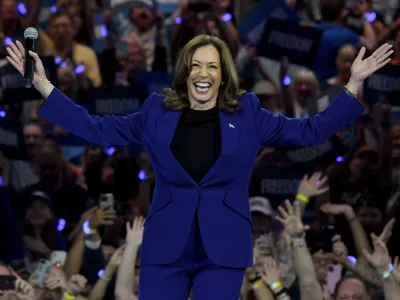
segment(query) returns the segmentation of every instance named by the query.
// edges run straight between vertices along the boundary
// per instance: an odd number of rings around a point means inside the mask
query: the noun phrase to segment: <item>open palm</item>
[[[6,49],[9,56],[6,57],[9,63],[12,64],[24,77],[25,69],[25,50],[22,44],[18,41],[17,40],[15,44],[12,41]],[[37,53],[30,52],[30,54],[34,60],[35,64],[33,83],[36,84],[39,80],[45,76],[45,71],[42,63]]]
[[[365,59],[363,59],[366,52],[366,48],[362,47],[358,54],[358,55],[352,65],[351,70],[351,74],[352,78],[360,82],[365,79],[373,73],[381,68],[391,61],[390,55],[394,52],[391,45],[386,43],[378,48],[372,55]]]

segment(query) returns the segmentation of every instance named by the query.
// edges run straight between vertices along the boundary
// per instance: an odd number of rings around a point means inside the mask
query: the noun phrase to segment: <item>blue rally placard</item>
[[[315,28],[303,26],[291,21],[269,18],[266,23],[261,39],[257,47],[257,54],[266,57],[279,61],[284,56],[288,57],[289,61],[293,64],[310,67],[312,64],[320,43],[322,36],[322,31]]]

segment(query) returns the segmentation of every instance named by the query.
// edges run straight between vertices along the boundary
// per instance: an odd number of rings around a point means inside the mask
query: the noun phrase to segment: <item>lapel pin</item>
[[[234,125],[233,126],[230,122],[229,125],[230,128],[235,128]]]

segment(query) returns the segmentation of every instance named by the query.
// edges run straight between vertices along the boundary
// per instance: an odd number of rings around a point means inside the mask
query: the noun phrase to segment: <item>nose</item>
[[[200,72],[200,76],[203,77],[207,77],[208,73],[207,71],[207,67],[206,66],[202,66],[204,67],[201,67]]]

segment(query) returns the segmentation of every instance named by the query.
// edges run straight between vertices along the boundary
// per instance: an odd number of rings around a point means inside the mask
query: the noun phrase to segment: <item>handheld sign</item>
[[[286,4],[284,0],[261,0],[259,4],[249,13],[239,26],[239,33],[240,37],[246,44],[253,45],[257,45],[261,38],[265,25],[265,24],[269,17],[284,20],[290,20],[294,22],[300,22],[300,19],[294,11]]]
[[[133,113],[138,111],[143,103],[147,97],[147,90],[146,86],[142,85],[135,85],[135,87],[123,87],[101,88],[96,88],[92,89],[91,94],[91,113],[98,115],[121,115]]]
[[[4,156],[10,159],[16,159],[23,160],[27,158],[27,154],[25,148],[22,126],[21,122],[8,115],[6,117],[0,118],[0,150]]]
[[[309,27],[301,26],[295,22],[269,18],[266,23],[263,34],[257,47],[257,55],[264,56],[279,61],[282,56],[287,56],[292,64],[300,65],[310,67],[312,64],[322,36],[322,31],[318,29]]]
[[[371,106],[381,98],[384,98],[389,101],[392,106],[395,107],[400,106],[400,65],[387,65],[370,76],[364,81],[364,100],[367,104]]]

